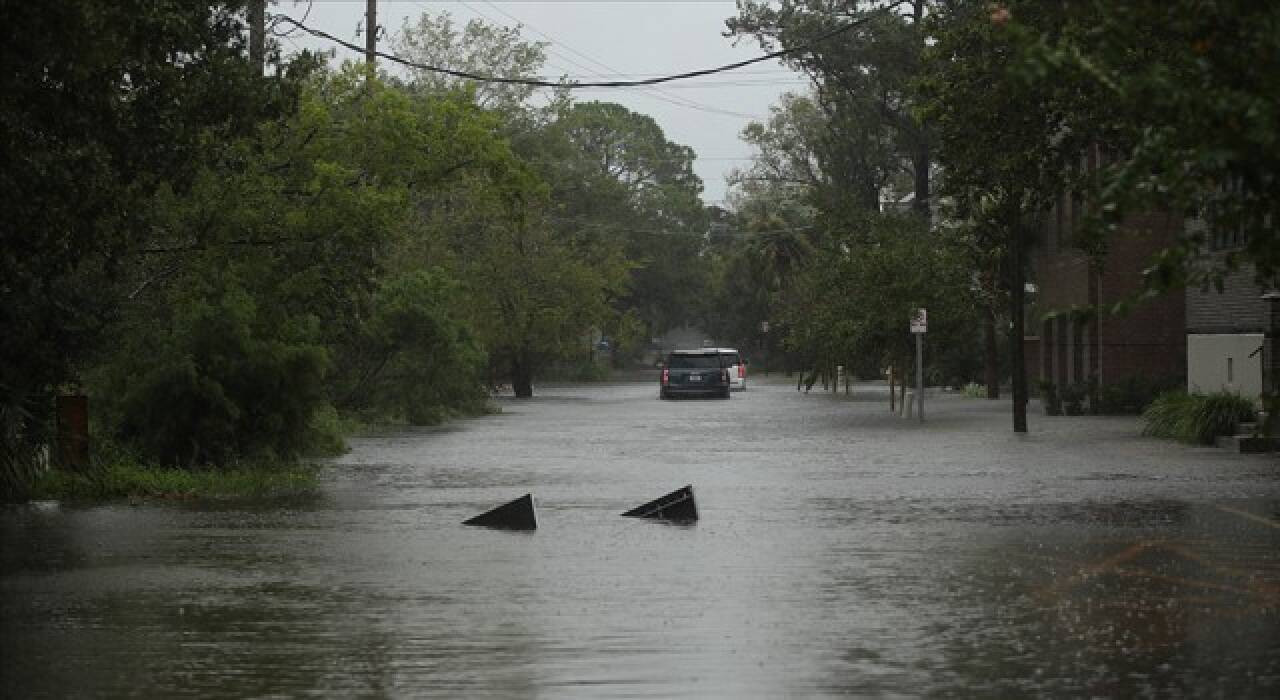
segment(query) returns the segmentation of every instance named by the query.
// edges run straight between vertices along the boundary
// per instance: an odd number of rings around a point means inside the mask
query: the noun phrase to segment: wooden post
[[[916,333],[916,390],[918,403],[917,408],[917,414],[920,422],[924,422],[924,391],[923,368],[923,333]]]
[[[889,392],[890,408],[890,413],[896,413],[895,392],[895,380],[894,369],[892,365],[888,369]]]
[[[57,455],[59,466],[74,471],[87,471],[90,465],[88,410],[88,398],[82,395],[57,396],[55,409],[56,417]]]

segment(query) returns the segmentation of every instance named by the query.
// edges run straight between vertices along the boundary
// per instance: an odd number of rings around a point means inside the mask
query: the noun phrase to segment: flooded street
[[[503,414],[353,441],[351,452],[325,469],[321,496],[298,502],[245,505],[168,503],[82,507],[46,503],[0,510],[0,694],[6,697],[117,696],[759,697],[861,695],[1275,696],[1280,693],[1280,461],[1138,437],[1137,419],[1045,418],[1033,407],[1030,437],[1010,432],[1007,403],[945,397],[930,402],[925,426],[889,415],[880,388],[860,388],[852,398],[800,394],[780,379],[721,400],[658,401],[652,383],[542,388],[531,402],[502,401]],[[622,511],[692,483],[702,520],[689,527],[618,517]],[[531,492],[540,518],[533,534],[463,527],[461,520]]]

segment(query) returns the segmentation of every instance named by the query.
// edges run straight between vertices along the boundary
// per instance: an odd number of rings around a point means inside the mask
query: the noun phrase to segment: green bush
[[[1062,411],[1065,415],[1072,416],[1078,416],[1083,414],[1085,401],[1088,395],[1088,385],[1084,383],[1074,383],[1062,386],[1059,393]]]
[[[35,479],[30,495],[33,500],[105,500],[129,498],[183,499],[206,498],[255,498],[299,495],[314,492],[317,485],[317,468],[311,465],[262,465],[213,470],[192,470],[141,466],[132,462],[116,462],[82,473],[77,473],[54,469],[45,471]]]
[[[1140,415],[1154,399],[1163,393],[1176,390],[1184,383],[1180,377],[1172,376],[1150,378],[1142,375],[1130,375],[1117,381],[1109,382],[1099,387],[1097,395],[1097,413],[1107,415]]]
[[[26,500],[32,482],[43,466],[42,442],[48,438],[39,420],[23,407],[0,400],[0,503]]]
[[[1054,416],[1062,414],[1062,402],[1055,383],[1042,379],[1038,382],[1038,386],[1042,404],[1046,415]]]
[[[332,435],[316,440],[316,413],[327,405],[322,386],[329,362],[326,350],[318,343],[315,319],[304,317],[282,322],[238,287],[231,285],[175,310],[170,328],[140,325],[120,343],[118,351],[103,368],[105,378],[93,394],[100,397],[100,423],[107,427],[109,437],[136,451],[142,461],[161,465],[192,467],[230,464],[240,460],[273,462],[291,460],[309,452],[317,442],[332,443]]]
[[[483,379],[487,358],[466,324],[455,317],[455,309],[464,303],[456,286],[441,270],[417,270],[390,277],[375,291],[371,317],[361,325],[354,342],[343,345],[338,352],[332,391],[340,408],[370,422],[403,421],[415,425],[437,424],[457,414],[478,414],[483,412],[486,397]]]
[[[1239,423],[1253,419],[1254,409],[1252,401],[1231,392],[1219,392],[1207,395],[1186,393],[1182,391],[1171,391],[1160,395],[1144,411],[1143,418],[1146,423],[1143,434],[1152,436],[1178,439],[1184,442],[1195,444],[1211,445],[1217,436],[1232,434]]]

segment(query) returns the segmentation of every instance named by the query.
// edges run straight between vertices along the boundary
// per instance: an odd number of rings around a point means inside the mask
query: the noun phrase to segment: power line
[[[735,71],[735,76],[762,76],[789,77],[807,80],[801,73],[787,69],[770,69],[768,70],[745,70]],[[657,77],[664,74],[660,73],[636,73],[614,72],[591,72],[586,77],[635,78]],[[519,18],[511,17],[530,29],[534,29]],[[572,76],[568,78],[575,79],[585,76]]]
[[[308,3],[307,8],[303,16],[302,22],[307,21],[312,11],[314,3],[314,0],[295,0],[294,4],[297,5],[299,1],[305,1]],[[295,30],[290,30],[284,33],[276,33],[274,29],[274,20],[272,26],[272,35],[281,38],[289,39]]]
[[[525,85],[535,87],[572,89],[642,87],[689,79],[731,71],[751,65],[810,50],[820,43],[851,30],[870,21],[873,17],[869,15],[821,35],[808,44],[771,52],[757,57],[720,66],[645,79],[633,80],[586,82],[553,81],[543,78],[519,78],[495,76],[488,76],[415,62],[383,51],[372,51],[373,55],[407,67],[482,82]],[[273,23],[286,22],[313,36],[324,39],[363,54],[366,49],[328,33],[308,26],[286,15],[274,15]]]
[[[655,87],[643,91],[654,98],[676,106],[743,119],[759,119],[758,115],[752,115],[703,104],[687,98],[672,96]],[[507,12],[489,0],[481,0],[487,5],[509,19],[529,28],[530,30],[548,40],[553,46],[557,46],[609,71],[615,71],[616,69],[570,46]],[[592,78],[605,77],[601,74],[596,73],[590,68],[572,59],[566,59],[570,64],[584,68]]]
[[[580,232],[591,231],[624,234],[667,236],[694,238],[710,237],[733,238],[750,238],[765,235],[787,233],[800,233],[814,230],[816,226],[806,225],[754,231],[737,229],[690,231],[620,227],[608,224],[587,222],[549,217],[548,221],[555,224],[577,227]]]
[[[803,87],[811,84],[806,80],[800,80],[780,81],[776,80],[756,81],[733,81],[692,82],[680,84],[668,85],[663,89],[669,90],[684,89],[709,89],[732,88],[763,87]],[[626,89],[624,88],[585,88],[606,90],[611,89]]]

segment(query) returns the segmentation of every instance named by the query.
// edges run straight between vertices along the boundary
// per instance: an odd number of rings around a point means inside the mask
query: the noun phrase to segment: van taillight
[[[663,385],[667,385],[669,382],[669,369],[664,368],[662,372],[662,376],[661,381]]]
[[[739,363],[738,368],[738,378],[743,379],[745,378],[745,365]]]

